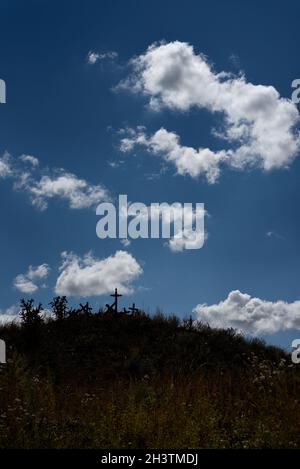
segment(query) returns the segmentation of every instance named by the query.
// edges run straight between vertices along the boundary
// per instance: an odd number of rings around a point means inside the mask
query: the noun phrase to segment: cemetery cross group
[[[115,291],[113,294],[109,295],[114,298],[114,300],[113,304],[109,305],[110,304],[106,304],[106,312],[108,313],[119,314],[117,313],[133,314],[137,313],[140,311],[137,307],[136,309],[135,303],[132,304],[132,307],[129,307],[128,310],[125,308],[121,311],[118,310],[118,299],[123,296],[117,292],[119,291],[115,287]]]

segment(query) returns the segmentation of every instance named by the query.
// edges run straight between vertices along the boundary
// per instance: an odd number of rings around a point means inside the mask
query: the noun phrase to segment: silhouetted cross
[[[132,307],[127,308],[134,314],[134,313],[139,311],[138,308],[135,307],[135,303],[133,303]]]
[[[110,295],[111,296],[115,298],[115,301],[113,305],[112,304],[112,308],[114,305],[115,309],[115,312],[118,312],[118,297],[120,297],[123,295],[119,294],[118,295],[117,288],[115,288],[115,293]]]

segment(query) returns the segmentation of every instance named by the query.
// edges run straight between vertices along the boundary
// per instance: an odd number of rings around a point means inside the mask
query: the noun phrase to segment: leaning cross
[[[135,307],[135,303],[133,303],[132,307],[127,308],[131,311],[132,311],[132,314],[134,314],[134,313],[139,311],[138,308]]]
[[[115,298],[115,301],[112,306],[113,308],[114,306],[115,310],[116,314],[118,311],[118,297],[119,297],[123,296],[117,292],[117,288],[115,288],[115,293],[110,295],[111,296]]]

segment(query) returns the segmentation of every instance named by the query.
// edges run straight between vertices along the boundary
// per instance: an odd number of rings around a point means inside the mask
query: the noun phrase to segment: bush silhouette
[[[34,307],[34,300],[32,299],[29,300],[21,299],[20,304],[21,309],[20,313],[21,321],[22,319],[22,324],[26,327],[31,327],[36,326],[41,324],[43,320],[41,315],[43,310],[42,305],[40,302],[37,307]]]

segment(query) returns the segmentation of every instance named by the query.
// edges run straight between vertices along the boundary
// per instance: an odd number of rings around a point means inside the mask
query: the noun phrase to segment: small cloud
[[[131,242],[129,239],[121,239],[120,241],[123,246],[126,247],[130,246]]]
[[[45,263],[35,267],[29,266],[28,270],[25,274],[21,274],[17,275],[14,281],[14,285],[20,292],[28,294],[33,293],[37,291],[40,287],[44,287],[44,285],[40,285],[38,281],[45,279],[49,275],[50,269],[49,265]]]
[[[24,154],[19,157],[21,161],[25,163],[29,163],[32,167],[37,167],[39,165],[39,161],[38,158],[34,157],[35,156],[27,155]]]
[[[195,149],[181,144],[179,136],[175,132],[170,132],[163,128],[161,128],[152,135],[147,135],[144,129],[139,129],[135,132],[131,129],[127,136],[121,138],[120,145],[120,151],[124,153],[131,152],[136,146],[145,147],[151,153],[162,157],[165,163],[171,163],[175,165],[177,170],[177,174],[190,176],[196,178],[201,175],[205,175],[208,182],[212,184],[216,182],[220,173],[220,163],[226,159],[226,151],[213,152],[206,148]]]
[[[13,171],[11,165],[11,155],[7,152],[5,152],[0,158],[0,178],[4,179],[5,178],[13,175]]]
[[[270,238],[274,238],[279,240],[283,240],[285,239],[284,236],[283,236],[275,231],[274,231],[271,230],[266,232],[266,237]]]
[[[24,174],[16,182],[14,186],[15,190],[21,190],[29,194],[32,205],[41,210],[45,210],[48,206],[49,199],[58,198],[67,201],[71,209],[86,209],[94,206],[108,197],[106,189],[101,184],[95,185],[91,184],[73,174],[62,170],[55,170],[49,175],[44,175],[39,179],[35,179],[29,174]]]
[[[93,65],[97,63],[99,61],[107,59],[110,60],[114,60],[118,57],[118,53],[114,51],[109,51],[104,53],[100,53],[91,51],[90,50],[87,56],[87,60],[88,64]]]
[[[193,249],[193,248],[197,249],[208,240],[208,233],[198,233],[194,231],[190,230],[191,231],[187,230],[182,232],[181,237],[172,237],[166,244],[173,253],[177,253],[185,251],[187,249],[186,244],[188,242],[189,249]]]
[[[119,168],[123,163],[124,165],[124,160],[120,160],[118,161],[108,161],[107,163],[110,167],[114,169]]]
[[[109,194],[105,187],[101,184],[93,184],[61,168],[38,168],[39,162],[37,158],[33,156],[24,154],[17,158],[12,157],[7,151],[0,158],[0,179],[11,178],[13,182],[13,189],[25,193],[29,196],[31,204],[40,210],[45,210],[48,206],[49,201],[53,199],[60,199],[66,201],[71,209],[87,209],[95,206],[102,201],[110,198]]]
[[[94,65],[99,59],[99,54],[90,51],[88,54],[87,58],[87,62],[92,65]]]

